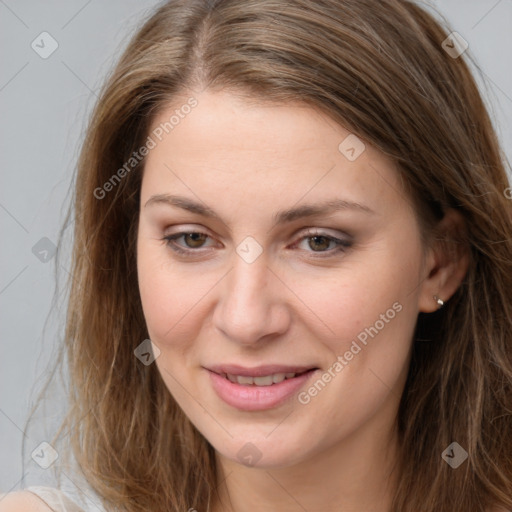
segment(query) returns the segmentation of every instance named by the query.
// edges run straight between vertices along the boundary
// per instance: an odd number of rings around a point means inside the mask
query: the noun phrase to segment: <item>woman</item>
[[[80,159],[76,190],[73,268],[65,349],[69,358],[73,401],[66,423],[75,458],[106,510],[188,510],[226,512],[253,510],[340,510],[386,512],[502,511],[512,508],[512,216],[504,158],[479,92],[464,60],[461,39],[443,29],[432,16],[412,2],[395,0],[183,1],[167,2],[149,19],[133,39],[103,91],[92,118]]]

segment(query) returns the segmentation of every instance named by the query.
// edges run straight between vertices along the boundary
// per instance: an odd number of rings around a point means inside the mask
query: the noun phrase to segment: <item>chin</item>
[[[265,432],[256,433],[250,428],[241,429],[236,433],[229,430],[233,437],[227,440],[225,435],[221,439],[205,436],[214,448],[218,455],[235,463],[243,466],[264,469],[282,468],[296,464],[307,458],[308,451],[303,442],[312,437],[298,432],[294,435],[288,425],[281,435],[271,431],[277,427],[277,423]]]

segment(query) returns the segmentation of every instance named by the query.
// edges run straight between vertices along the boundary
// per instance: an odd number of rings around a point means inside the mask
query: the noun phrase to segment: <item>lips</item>
[[[205,368],[219,375],[231,375],[249,377],[263,377],[282,373],[285,374],[301,374],[311,370],[318,369],[318,367],[311,365],[304,365],[296,366],[272,364],[268,365],[263,365],[256,367],[250,368],[232,364],[226,364],[224,365],[215,365]]]
[[[243,411],[260,411],[278,407],[297,393],[317,374],[318,367],[312,366],[265,365],[251,368],[235,365],[216,365],[204,369],[208,371],[211,385],[219,397],[230,406]]]
[[[285,380],[293,378],[302,374],[298,374],[291,372],[293,373],[276,373],[271,375],[265,376],[256,377],[248,376],[240,376],[232,374],[226,374],[226,378],[231,382],[236,383],[243,385],[249,385],[268,386],[279,383]]]

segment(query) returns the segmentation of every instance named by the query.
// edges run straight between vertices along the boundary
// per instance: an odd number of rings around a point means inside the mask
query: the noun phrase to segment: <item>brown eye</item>
[[[174,251],[182,254],[195,252],[194,249],[200,249],[203,247],[206,240],[209,236],[207,234],[199,232],[180,232],[175,234],[163,237],[169,247]],[[184,244],[178,243],[179,238],[184,240]]]
[[[191,233],[187,233],[183,235],[185,241],[187,246],[191,248],[198,248],[202,246],[201,244],[206,240],[207,237],[208,236],[202,233],[193,232]]]
[[[309,252],[312,257],[329,257],[345,251],[352,246],[353,242],[351,239],[342,239],[331,236],[326,233],[313,231],[305,234],[295,245],[307,252]]]
[[[314,236],[310,237],[307,238],[309,238],[309,242],[308,244],[310,248],[314,250],[323,251],[328,249],[330,244],[330,243],[334,241],[330,238],[323,236]]]

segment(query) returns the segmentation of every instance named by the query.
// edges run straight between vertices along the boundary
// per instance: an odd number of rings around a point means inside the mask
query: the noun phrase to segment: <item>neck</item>
[[[216,458],[220,483],[210,512],[251,512],[258,511],[302,512],[306,510],[341,511],[390,512],[393,495],[397,482],[397,469],[398,439],[395,426],[390,430],[380,430],[377,436],[375,426],[367,425],[335,446],[331,446],[310,456],[294,466],[270,468],[247,467],[224,457],[217,453]]]

